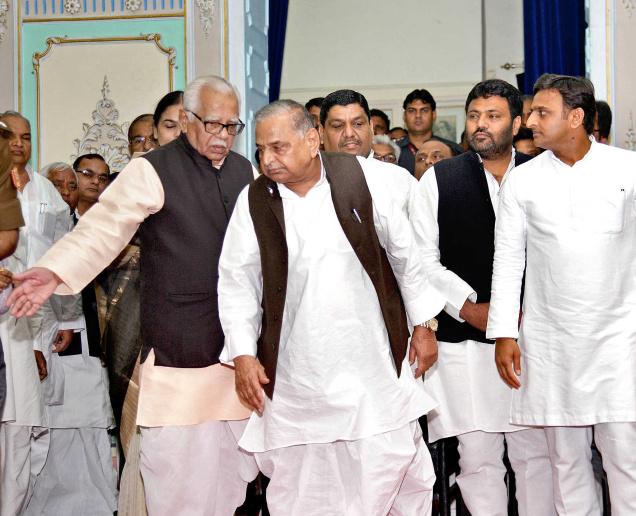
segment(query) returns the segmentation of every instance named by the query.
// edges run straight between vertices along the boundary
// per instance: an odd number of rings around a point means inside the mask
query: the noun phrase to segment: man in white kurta
[[[636,154],[596,143],[591,136],[595,106],[592,84],[585,79],[544,75],[537,82],[528,125],[533,131],[536,145],[548,149],[537,158],[513,170],[502,188],[496,231],[496,246],[488,336],[497,339],[496,361],[501,377],[514,389],[511,410],[512,424],[545,425],[551,454],[556,508],[559,514],[596,515],[602,511],[594,494],[594,478],[590,462],[592,431],[608,477],[612,515],[636,515],[636,269]],[[526,271],[521,327],[518,329],[520,289],[524,266]]]
[[[424,391],[405,358],[399,378],[391,356],[387,332],[373,284],[358,259],[337,218],[328,181],[318,152],[319,140],[311,118],[298,103],[282,100],[264,108],[256,117],[256,137],[263,173],[276,182],[282,201],[288,258],[288,279],[273,398],[263,397],[262,391],[246,398],[241,379],[250,366],[259,367],[255,359],[260,328],[262,287],[260,251],[250,213],[247,187],[240,195],[227,232],[220,263],[219,306],[226,339],[225,356],[236,364],[238,395],[261,412],[253,414],[239,445],[255,454],[261,470],[271,479],[266,496],[271,514],[345,514],[349,515],[430,514],[434,472],[416,420],[436,405]],[[380,162],[358,157],[373,200],[373,221],[380,243],[385,248],[412,323],[424,323],[440,310],[444,300],[428,284],[417,257],[411,230],[403,213],[401,199],[394,199],[388,184],[391,179]],[[425,368],[418,350],[418,376]]]
[[[498,375],[494,361],[494,343],[486,341],[484,330],[487,318],[492,268],[492,231],[497,210],[500,187],[516,164],[526,162],[530,157],[515,154],[511,139],[521,123],[522,101],[518,90],[506,82],[494,79],[477,84],[470,92],[466,104],[466,131],[471,151],[435,165],[420,180],[411,201],[411,220],[421,252],[421,257],[435,287],[446,296],[445,316],[440,316],[438,360],[425,375],[425,390],[440,403],[428,416],[429,441],[456,436],[459,442],[459,462],[461,470],[457,480],[465,503],[473,516],[506,516],[508,512],[508,490],[505,482],[506,468],[503,461],[505,439],[508,457],[515,474],[516,497],[519,514],[529,516],[554,514],[549,456],[544,430],[511,425],[509,421],[510,390]]]

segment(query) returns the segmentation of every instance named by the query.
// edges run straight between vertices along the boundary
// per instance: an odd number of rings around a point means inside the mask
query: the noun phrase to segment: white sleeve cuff
[[[410,321],[412,325],[420,324],[433,318],[441,312],[444,307],[445,299],[435,288],[429,285],[429,287],[416,298],[412,300],[408,300],[404,299],[405,307]]]
[[[469,292],[464,297],[464,295],[453,298],[448,300],[444,308],[445,312],[456,320],[461,323],[465,322],[460,316],[460,312],[464,305],[467,300],[473,303],[477,302],[477,294],[467,285]],[[462,296],[464,301],[458,302],[459,299],[462,299]]]
[[[85,329],[84,317],[79,317],[73,320],[65,321],[58,322],[58,330],[68,330],[70,329],[78,331]]]
[[[236,333],[225,336],[225,344],[220,357],[221,362],[226,363],[233,361],[235,357],[243,355],[256,356],[257,350],[257,337],[248,332],[242,333]]]

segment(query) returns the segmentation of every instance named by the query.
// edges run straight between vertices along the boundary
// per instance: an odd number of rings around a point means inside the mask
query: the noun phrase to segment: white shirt
[[[537,425],[584,425],[616,421],[636,421],[636,153],[592,142],[589,152],[572,166],[565,165],[550,150],[512,171],[502,189],[496,228],[496,247],[491,301],[487,334],[489,338],[518,336],[522,354],[521,388],[513,393],[511,419],[513,423]],[[527,266],[521,331],[517,331],[520,290],[527,255]]]
[[[345,235],[335,213],[330,188],[323,169],[321,179],[303,198],[282,185],[278,185],[283,204],[288,252],[288,276],[273,402],[266,397],[263,417],[253,414],[240,443],[245,450],[259,452],[292,445],[359,439],[396,429],[417,418],[435,406],[435,402],[424,393],[421,382],[415,380],[405,359],[399,379],[395,371],[385,326],[374,288]],[[226,338],[226,356],[230,359],[240,355],[255,355],[261,320],[262,276],[259,248],[250,214],[247,187],[240,195],[227,231],[220,260],[219,311]],[[373,201],[374,224],[381,244],[385,249],[399,285],[410,320],[418,324],[435,316],[443,305],[443,299],[430,285],[419,262],[410,227],[402,211],[402,199],[395,199],[389,186],[392,177],[378,161],[359,158]]]

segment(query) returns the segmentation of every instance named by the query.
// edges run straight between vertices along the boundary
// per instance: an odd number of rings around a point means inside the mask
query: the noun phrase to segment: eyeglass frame
[[[129,139],[129,143],[131,144],[135,144],[135,143],[144,145],[143,144],[147,141],[151,142],[154,146],[158,146],[158,140],[153,136],[148,136],[138,135],[140,136],[135,136]],[[134,141],[137,140],[139,141]]]
[[[78,169],[74,171],[81,175],[90,180],[94,177],[97,177],[98,181],[103,184],[108,184],[110,181],[110,176],[107,174],[99,174],[89,169]]]
[[[225,124],[218,121],[214,121],[204,120],[198,115],[194,112],[190,110],[185,110],[193,115],[202,123],[204,127],[204,131],[209,134],[218,135],[222,133],[224,128],[230,136],[237,136],[244,130],[246,125],[239,119],[239,123],[233,123]],[[220,128],[214,132],[209,130],[208,130],[208,124],[214,124]],[[230,127],[237,128],[235,133],[230,132]]]
[[[398,160],[397,156],[393,152],[383,155],[382,156],[374,152],[374,158],[380,161],[394,164],[398,162]],[[389,160],[385,159],[387,158],[389,157],[393,158]]]

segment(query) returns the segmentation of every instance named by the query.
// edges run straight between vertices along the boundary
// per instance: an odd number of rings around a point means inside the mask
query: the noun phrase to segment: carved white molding
[[[68,13],[72,15],[76,14],[80,11],[81,7],[81,4],[80,0],[65,0],[64,3],[64,10]]]
[[[625,135],[625,142],[626,148],[633,151],[636,150],[636,133],[634,130],[633,117],[633,113],[630,109],[629,120],[629,124],[628,129]]]
[[[199,11],[199,20],[206,38],[208,37],[211,31],[212,25],[214,18],[214,0],[196,0],[196,5]]]
[[[71,156],[72,161],[79,156],[88,153],[96,153],[102,155],[110,168],[111,172],[120,172],[129,161],[127,130],[127,124],[118,125],[119,113],[113,100],[109,98],[110,92],[107,78],[105,75],[100,99],[97,103],[96,108],[92,113],[93,124],[83,123],[83,136],[73,141],[77,153]]]
[[[8,32],[8,28],[7,21],[9,9],[9,4],[7,0],[0,0],[0,42],[1,44],[5,37]]]
[[[631,18],[633,14],[636,9],[636,0],[622,0],[623,7],[627,10],[629,18],[630,17]]]
[[[140,9],[142,5],[142,1],[140,0],[126,0],[125,2],[125,6],[127,10],[132,11],[136,11]]]

